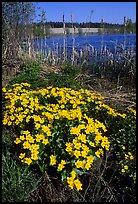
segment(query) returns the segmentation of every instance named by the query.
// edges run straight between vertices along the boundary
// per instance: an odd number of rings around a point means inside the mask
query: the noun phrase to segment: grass
[[[2,154],[2,202],[23,202],[28,200],[30,196],[30,194],[37,186],[39,182],[39,180],[35,175],[28,171],[28,169],[24,166],[20,166],[17,162],[16,160],[11,153],[7,151],[7,152]]]
[[[125,137],[130,141],[136,136],[135,129],[135,122],[132,126],[131,119],[125,122],[127,123],[122,125],[120,121],[118,132],[121,128],[121,134],[116,133],[117,129],[114,130],[114,134],[110,136],[113,144],[115,144],[112,151],[97,163],[95,165],[83,178],[85,184],[85,188],[81,193],[68,189],[60,182],[58,178],[52,175],[50,171],[42,175],[40,170],[37,165],[29,169],[27,169],[19,164],[16,156],[12,151],[13,147],[12,138],[15,131],[11,130],[3,129],[3,137],[2,172],[2,202],[24,202],[28,201],[33,202],[124,202],[128,200],[135,203],[136,199],[135,185],[132,178],[127,176],[120,176],[115,170],[115,162],[120,156],[119,154],[117,159],[114,154],[118,150],[120,142],[122,145]],[[39,63],[29,63],[21,66],[20,71],[10,82],[8,86],[10,87],[12,84],[17,83],[28,82],[34,90],[49,86],[49,85],[61,87],[69,87],[75,89],[83,88],[102,93],[105,97],[105,101],[113,107],[117,107],[121,110],[125,110],[128,107],[135,107],[136,103],[135,98],[135,90],[131,91],[133,89],[128,89],[124,86],[121,88],[117,87],[116,81],[110,81],[106,78],[101,79],[101,76],[88,75],[86,72],[82,73],[80,68],[68,65],[60,67],[58,73],[53,69],[51,72],[43,71]],[[128,146],[135,150],[135,141]],[[135,163],[132,163],[132,167],[135,168]],[[42,178],[40,182],[39,178],[41,174]],[[117,145],[117,138],[119,138],[119,142]],[[113,120],[111,124],[115,124]]]

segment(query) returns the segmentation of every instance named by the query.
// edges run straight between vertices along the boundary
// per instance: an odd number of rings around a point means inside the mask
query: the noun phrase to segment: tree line
[[[100,27],[104,26],[104,28],[121,28],[125,25],[123,24],[115,24],[103,22],[101,23],[102,22],[97,23],[99,22],[84,22],[80,23],[76,22],[71,23],[73,22],[67,22],[65,23],[66,27],[71,28],[72,28],[72,23],[74,27],[79,28],[102,28]],[[44,25],[52,28],[62,28],[63,26],[63,22],[56,22],[51,21],[43,23],[46,24]],[[128,20],[129,28],[131,23],[131,26],[135,26],[136,24],[137,23],[132,23],[132,20],[130,19]],[[38,22],[40,23],[33,23],[36,25],[40,26],[42,22]]]
[[[127,24],[115,24],[103,22],[98,23],[90,22],[84,22],[80,23],[74,22],[66,22],[65,25],[65,29],[67,34],[71,34],[69,32],[69,28],[78,28],[78,30],[79,34],[83,34],[82,29],[83,28],[99,28],[98,34],[99,33],[101,33],[101,29],[100,31],[101,27],[104,33],[136,33],[136,23],[132,23],[132,20],[130,19],[128,19],[126,23]],[[51,21],[47,22],[41,22],[43,21],[37,23],[33,23],[33,25],[34,35],[39,36],[49,36],[50,34],[50,28],[63,28],[63,22],[55,22]],[[45,31],[44,33],[44,29],[45,27]]]

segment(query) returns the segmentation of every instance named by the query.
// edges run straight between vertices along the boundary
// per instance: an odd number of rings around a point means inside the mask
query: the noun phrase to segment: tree
[[[28,39],[31,38],[32,32],[31,24],[35,15],[35,8],[33,3],[31,2],[2,2],[2,56],[3,60],[5,59],[9,60],[11,59],[15,59],[17,56],[18,51],[21,46],[23,41]]]
[[[134,33],[135,31],[135,25],[133,24],[131,19],[128,19],[127,22],[126,31],[129,33]]]

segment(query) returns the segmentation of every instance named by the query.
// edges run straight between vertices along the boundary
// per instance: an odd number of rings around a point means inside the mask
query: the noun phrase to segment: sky
[[[90,22],[88,21],[95,22],[101,22],[101,18],[102,19],[107,23],[112,23],[123,24],[124,18],[125,15],[128,20],[128,18],[132,20],[133,23],[136,22],[136,2],[37,2],[35,7],[40,7],[40,9],[37,9],[36,12],[37,15],[40,14],[40,11],[43,10],[47,13],[46,14],[47,21],[62,22],[62,17],[64,12],[65,23],[66,22],[71,22],[71,14],[73,22],[79,22],[77,23],[84,22]],[[41,18],[39,17],[35,19],[37,21]]]

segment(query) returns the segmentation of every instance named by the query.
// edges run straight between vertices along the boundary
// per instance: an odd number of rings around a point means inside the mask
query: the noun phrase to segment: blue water
[[[125,51],[127,59],[132,58],[135,62],[136,60],[136,34],[125,34],[127,35],[121,34],[91,34],[87,35],[76,35],[74,36],[74,40],[75,50],[78,62],[84,61],[86,59],[87,62],[87,45],[90,49],[89,56],[90,56],[89,61],[90,64],[94,62],[98,62],[103,61],[103,58],[105,61],[112,60],[116,60],[121,62],[124,57],[124,51]],[[44,38],[34,39],[33,44],[34,50],[38,52],[41,51],[48,56],[49,50],[53,51],[54,55],[56,55],[57,47],[56,47],[58,44],[58,56],[60,59],[64,59],[64,52],[63,45],[64,47],[64,42],[66,43],[67,51],[67,59],[70,63],[71,62],[72,54],[72,49],[73,37],[71,36],[53,36],[55,37]],[[83,57],[79,57],[81,52],[81,49],[84,54]],[[97,54],[92,54],[95,53],[97,52]],[[132,55],[130,54],[133,53]]]
[[[126,41],[126,45],[125,49],[131,48],[135,50],[136,50],[136,34],[126,34],[124,37],[124,34],[106,34],[102,35],[96,34],[91,34],[87,35],[76,35],[74,36],[75,46],[76,49],[84,48],[87,46],[85,45],[92,46],[97,50],[97,51],[101,49],[101,46],[105,47],[106,45],[106,48],[111,50],[112,52],[114,49],[115,45],[119,48],[124,46],[124,40]],[[54,37],[44,38],[38,39],[34,41],[34,46],[42,47],[42,49],[47,48],[51,48],[51,49],[57,44],[63,46],[63,41],[64,37],[62,36],[56,36]],[[72,47],[72,36],[68,36],[66,37],[65,37],[68,49]]]

